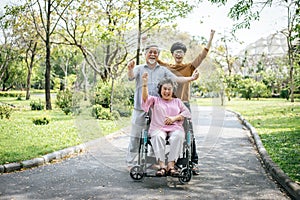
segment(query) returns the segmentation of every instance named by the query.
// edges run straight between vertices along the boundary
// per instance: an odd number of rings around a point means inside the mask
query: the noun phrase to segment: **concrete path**
[[[118,132],[91,142],[86,145],[87,152],[60,162],[31,169],[25,171],[0,175],[0,199],[98,199],[206,199],[243,199],[247,200],[260,199],[279,200],[290,199],[278,186],[265,171],[255,149],[249,139],[249,131],[241,124],[236,115],[217,107],[192,107],[194,130],[197,142],[197,148],[199,156],[201,172],[199,176],[193,176],[192,180],[186,185],[180,185],[176,178],[145,178],[143,182],[135,182],[130,177],[124,162],[127,148],[129,127]]]

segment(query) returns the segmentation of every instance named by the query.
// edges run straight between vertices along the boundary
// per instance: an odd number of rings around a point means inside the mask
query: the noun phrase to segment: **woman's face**
[[[161,95],[164,100],[171,100],[172,98],[173,91],[173,87],[171,83],[165,83],[167,84],[163,84],[161,88]]]

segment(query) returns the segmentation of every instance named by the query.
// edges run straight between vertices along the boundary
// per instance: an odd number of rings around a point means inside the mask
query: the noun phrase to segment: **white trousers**
[[[155,156],[158,161],[162,161],[164,162],[166,158],[165,159],[166,143],[166,138],[168,134],[169,136],[170,150],[168,158],[168,162],[172,161],[176,162],[183,150],[184,134],[184,132],[179,130],[173,132],[167,133],[160,130],[157,130],[151,133],[151,142],[154,152]]]

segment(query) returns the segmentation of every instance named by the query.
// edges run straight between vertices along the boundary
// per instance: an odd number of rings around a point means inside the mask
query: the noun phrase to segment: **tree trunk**
[[[114,111],[113,110],[113,102],[114,94],[113,96],[114,92],[114,79],[112,79],[111,83],[111,87],[110,102],[110,112]]]
[[[87,76],[85,70],[86,69],[85,62],[84,63],[83,61],[81,70],[83,75],[84,81],[84,101],[87,101],[87,89],[88,81]]]
[[[51,55],[50,34],[50,24],[51,6],[51,2],[52,1],[48,0],[47,14],[47,18],[46,37],[46,63],[45,82],[45,90],[46,106],[46,110],[52,110],[51,101],[51,91],[50,93],[51,87],[51,77],[50,79],[51,71],[51,65],[50,61]]]
[[[141,9],[142,9],[141,6],[142,6],[141,4],[141,0],[138,0],[138,42],[137,47],[136,60],[136,64],[139,65],[140,63],[140,58],[139,60],[140,56],[138,55],[140,55],[141,39],[141,29],[142,23],[141,18],[142,20]]]
[[[28,67],[27,80],[26,85],[27,83],[26,92],[26,100],[29,100],[30,99],[30,95],[31,79],[32,71],[33,67],[35,54],[37,46],[37,42],[36,41],[32,50],[31,58],[30,59],[30,63]]]

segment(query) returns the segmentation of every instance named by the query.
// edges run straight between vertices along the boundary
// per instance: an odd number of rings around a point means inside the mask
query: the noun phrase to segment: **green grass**
[[[279,166],[290,178],[299,183],[300,181],[300,104],[299,99],[292,103],[284,99],[265,99],[255,100],[233,99],[230,102],[226,101],[224,108],[235,111],[241,114],[257,131],[262,141],[264,146],[274,162],[279,165]],[[200,105],[216,105],[216,103],[210,99],[196,99],[195,102]]]
[[[33,99],[37,100],[41,98],[34,96],[33,95],[32,100],[23,100],[19,101],[14,98],[0,98],[0,103],[8,103],[17,106],[9,119],[0,119],[0,164],[2,164],[21,161],[30,159],[68,147],[76,145],[90,140],[95,139],[113,132],[125,126],[129,125],[130,121],[128,118],[123,118],[117,121],[97,120],[89,116],[89,109],[84,107],[81,115],[77,116],[66,115],[59,109],[55,107],[55,100],[52,100],[53,111],[31,111],[29,104]],[[34,125],[31,119],[43,116],[45,116],[50,119],[50,123],[47,125]]]

